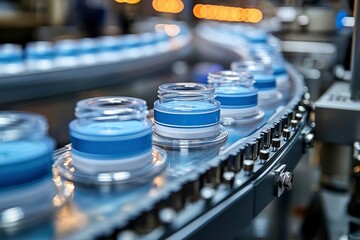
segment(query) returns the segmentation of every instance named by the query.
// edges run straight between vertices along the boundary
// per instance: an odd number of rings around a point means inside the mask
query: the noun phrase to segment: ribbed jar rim
[[[158,95],[160,102],[165,102],[170,100],[185,101],[211,101],[209,102],[215,101],[215,89],[212,85],[207,84],[188,82],[184,82],[180,83],[172,83],[164,84],[159,86]]]
[[[106,97],[100,97],[85,99],[78,102],[75,109],[75,116],[79,119],[83,119],[97,121],[118,121],[137,120],[141,120],[145,118],[148,113],[147,108],[146,101],[138,98],[128,97],[118,96],[120,97],[112,96],[108,96]]]
[[[240,72],[247,71],[253,74],[253,75],[258,74],[273,74],[273,70],[271,65],[270,64],[266,64],[262,62],[250,61],[252,60],[248,61],[242,61],[232,62],[231,65],[231,70],[236,72]]]
[[[45,117],[37,114],[24,112],[0,112],[0,142],[8,142],[20,140],[35,139],[41,138],[47,134],[48,129],[48,125]]]
[[[253,75],[249,72],[244,71],[242,72],[238,72],[227,70],[223,71],[221,71],[208,74],[208,83],[212,85],[219,86],[232,86],[232,85],[236,86],[240,86],[251,87],[255,82]]]

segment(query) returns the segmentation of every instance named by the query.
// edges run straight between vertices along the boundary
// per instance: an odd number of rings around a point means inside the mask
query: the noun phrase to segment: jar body
[[[146,107],[146,102],[140,99],[123,97],[105,97],[101,98],[88,99],[78,102],[76,112],[78,118],[72,121],[69,125],[69,130],[72,146],[72,154],[74,161],[74,166],[85,171],[93,172],[102,171],[110,171],[118,169],[125,170],[129,170],[140,167],[147,164],[151,161],[152,139],[152,124],[146,117],[147,112]]]
[[[74,40],[68,40],[61,40],[55,43],[54,47],[55,55],[55,63],[54,63],[56,67],[75,67],[79,65],[79,51],[78,46],[79,48],[79,42]]]
[[[46,121],[41,116],[33,114],[12,112],[5,112],[0,113],[1,125],[4,125],[0,134],[1,138],[0,151],[0,188],[12,187],[23,184],[27,184],[45,177],[51,175],[52,156],[52,152],[54,148],[54,143],[52,139],[46,136],[45,130],[46,126]]]
[[[15,112],[0,112],[0,214],[2,217],[0,220],[0,230],[4,228],[17,226],[20,228],[24,225],[32,224],[36,223],[42,219],[47,219],[56,208],[53,204],[53,199],[56,194],[56,190],[52,180],[52,166],[53,162],[52,157],[53,150],[55,145],[53,140],[47,136],[47,127],[46,120],[42,117],[35,114]]]
[[[259,107],[263,109],[267,118],[271,116],[276,110],[280,105],[282,103],[283,95],[278,91],[276,83],[276,79],[273,73],[273,70],[271,66],[256,62],[252,61],[245,62],[235,62],[231,64],[232,69],[235,71],[245,70],[248,71],[254,75],[255,82],[254,87],[258,89],[258,101]]]
[[[22,49],[20,45],[12,44],[4,44],[0,45],[0,74],[16,74],[21,72],[25,70],[25,65],[23,59],[23,53]]]
[[[231,71],[219,71],[221,72],[211,73],[208,76],[208,82],[215,87],[216,98],[221,104],[221,120],[224,125],[253,124],[262,120],[263,116],[263,112],[258,107],[258,91],[253,86],[254,81],[252,75],[247,72],[243,72],[239,73]]]
[[[166,84],[159,87],[159,100],[154,103],[154,122],[155,120],[154,131],[159,135],[165,137],[177,139],[189,139],[206,138],[214,136],[218,134],[220,129],[220,103],[215,100],[214,88],[204,84],[188,83],[175,83],[173,84]]]
[[[30,70],[45,70],[50,69],[53,67],[54,63],[54,53],[53,48],[51,43],[47,42],[31,42],[33,43],[28,43],[26,46],[26,61],[27,69]]]
[[[97,63],[98,61],[99,48],[99,44],[97,40],[90,38],[84,38],[79,40],[79,47],[80,51],[79,54],[79,58],[80,64],[87,65],[92,65]]]
[[[103,62],[112,62],[120,60],[122,58],[121,49],[122,51],[121,38],[114,36],[103,36],[105,37],[101,37],[98,39],[99,49],[99,60]]]

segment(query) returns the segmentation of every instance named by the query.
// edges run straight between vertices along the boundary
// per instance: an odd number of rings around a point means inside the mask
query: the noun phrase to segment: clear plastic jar
[[[285,66],[285,62],[282,56],[272,48],[268,46],[261,49],[258,48],[252,52],[252,55],[254,59],[264,64],[269,65],[272,67],[273,73],[276,79],[276,82],[277,88],[283,95],[285,99],[285,101],[289,97],[291,89],[291,84],[288,73],[287,72]]]
[[[166,52],[170,50],[170,41],[169,37],[164,30],[159,30],[155,32],[156,46],[158,52]]]
[[[23,51],[22,50],[21,46],[16,44],[3,44],[1,45],[0,46],[0,74],[15,74],[24,71]]]
[[[61,40],[57,41],[54,45],[55,55],[55,66],[58,67],[75,67],[79,65],[79,42],[76,40],[67,39],[65,40]]]
[[[155,54],[157,50],[156,47],[156,39],[155,32],[147,32],[139,34],[140,44],[140,50],[143,56],[149,56]]]
[[[105,62],[111,62],[120,60],[122,57],[121,51],[122,47],[121,42],[119,37],[115,36],[104,36],[99,38],[98,37],[99,51],[99,60]]]
[[[141,54],[139,47],[140,45],[140,41],[139,36],[138,36],[134,34],[129,34],[119,38],[123,47],[122,50],[122,55],[126,58],[130,59],[139,57]]]
[[[242,72],[238,73],[233,71],[219,71],[221,72],[210,73],[208,76],[208,83],[215,87],[216,98],[221,104],[221,120],[224,125],[235,125],[254,124],[263,120],[264,112],[259,109],[258,104],[258,91],[253,86],[254,82],[254,78],[252,74],[248,72]]]
[[[148,113],[147,109],[146,102],[140,99],[125,97],[100,97],[96,98],[86,99],[78,102],[75,110],[75,114],[77,118],[70,123],[69,128],[72,146],[72,154],[74,166],[85,171],[93,172],[100,171],[127,170],[141,167],[148,164],[152,160],[151,156],[152,144],[152,124],[146,117]]]
[[[53,67],[54,63],[54,50],[52,44],[53,43],[43,41],[41,42],[32,42],[27,44],[25,54],[26,52],[26,64],[28,69],[31,70],[45,70],[50,69]]]
[[[46,119],[39,115],[29,113],[17,112],[0,112],[0,217],[0,233],[2,228],[26,225],[34,223],[41,219],[51,216],[52,211],[55,209],[53,202],[56,192],[52,179],[52,152],[54,148],[54,141],[47,136],[47,126]]]
[[[94,64],[98,62],[99,44],[97,40],[92,38],[83,38],[79,40],[79,59],[80,63],[86,65],[90,65]]]
[[[127,97],[100,97],[82,100],[77,103],[75,110],[76,119],[69,124],[69,132],[71,140],[71,149],[65,151],[57,156],[55,164],[61,176],[72,181],[88,184],[119,184],[139,181],[144,183],[144,179],[152,177],[164,169],[166,165],[166,153],[162,150],[152,146],[152,123],[147,118],[148,112],[146,102],[142,99]]]
[[[182,143],[189,147],[194,147],[199,146],[195,141],[200,141],[200,145],[205,145],[225,140],[227,136],[227,132],[220,124],[220,102],[215,100],[215,90],[213,86],[197,83],[192,83],[170,83],[159,86],[158,95],[159,99],[154,104],[154,137],[154,143],[158,145],[165,146],[181,147]],[[190,142],[182,141],[189,140]]]
[[[234,62],[230,65],[232,70],[238,72],[244,71],[248,71],[253,74],[255,81],[254,87],[258,89],[259,93],[258,94],[258,101],[259,107],[265,110],[267,115],[268,116],[272,114],[280,104],[283,97],[283,95],[277,90],[276,85],[276,80],[273,74],[272,67],[269,65],[264,65],[264,64],[251,61],[245,61],[243,62]]]

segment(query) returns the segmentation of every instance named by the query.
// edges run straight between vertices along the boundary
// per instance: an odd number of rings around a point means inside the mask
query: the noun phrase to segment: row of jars
[[[85,66],[101,63],[107,63],[122,60],[127,60],[135,58],[147,56],[168,51],[170,47],[169,43],[170,39],[168,35],[163,31],[157,32],[148,32],[144,33],[119,36],[105,36],[97,38],[84,38],[76,40],[70,39],[59,40],[53,43],[44,41],[28,43],[23,51],[22,46],[15,44],[4,44],[0,45],[0,75],[5,74],[16,74],[20,72],[46,70],[57,68]]]
[[[280,51],[280,44],[273,36],[268,34],[265,30],[250,25],[242,24],[233,24],[214,22],[199,24],[198,30],[199,29],[198,33],[204,36],[208,41],[212,41],[218,44],[228,46],[233,50],[240,52],[242,57],[246,60],[253,61],[267,65],[272,68],[273,74],[275,75],[277,84],[279,90],[284,93],[284,98],[287,98],[287,93],[292,89],[287,74],[285,61]]]
[[[281,103],[282,95],[276,88],[276,82],[273,74],[265,71],[264,65],[247,62],[236,62],[232,64],[233,71],[222,71],[208,74],[208,84],[186,82],[160,85],[158,92],[159,99],[154,104],[153,124],[149,119],[146,101],[137,98],[123,97],[103,97],[87,99],[78,102],[75,109],[76,119],[69,124],[69,133],[71,141],[71,148],[64,152],[55,156],[55,169],[61,178],[85,184],[125,184],[144,180],[155,176],[167,167],[167,156],[163,149],[202,148],[210,147],[225,142],[228,136],[227,129],[222,125],[245,126],[263,121],[273,114]],[[27,224],[46,217],[64,203],[71,194],[71,187],[62,185],[61,181],[52,182],[52,173],[54,142],[47,134],[47,124],[44,117],[34,114],[15,112],[1,112],[0,118],[0,230],[19,224]],[[248,70],[254,67],[258,72]]]

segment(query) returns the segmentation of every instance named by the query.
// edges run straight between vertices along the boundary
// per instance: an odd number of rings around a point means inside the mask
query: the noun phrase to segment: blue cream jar
[[[47,136],[47,124],[45,118],[36,114],[21,112],[0,112],[0,233],[2,228],[27,225],[36,223],[41,219],[51,216],[51,213],[56,209],[53,203],[53,200],[56,194],[55,187],[52,180],[52,152],[54,148],[54,142],[51,138]]]
[[[184,83],[170,83],[159,86],[158,95],[159,99],[154,104],[154,143],[161,146],[182,147],[180,146],[192,147],[203,146],[214,143],[220,142],[226,139],[227,135],[227,131],[220,125],[220,103],[215,98],[215,90],[213,86],[197,83],[186,82]]]
[[[254,87],[258,89],[259,93],[258,94],[258,102],[259,106],[268,112],[275,111],[280,104],[283,97],[281,93],[277,90],[276,85],[276,79],[273,73],[272,67],[269,65],[264,65],[264,64],[251,61],[245,61],[243,62],[234,62],[230,65],[232,70],[238,72],[245,71],[249,71],[254,76],[255,82]]]
[[[209,73],[208,78],[208,83],[215,87],[216,98],[221,104],[221,122],[225,125],[236,125],[253,124],[263,120],[264,113],[258,106],[258,91],[253,87],[254,79],[251,73],[247,72],[241,72],[239,73],[231,71],[219,71],[221,72]]]
[[[75,111],[76,119],[69,124],[69,130],[72,146],[72,156],[74,166],[84,171],[91,172],[95,172],[136,169],[148,164],[152,158],[152,124],[146,117],[148,113],[145,101],[137,98],[123,97],[101,97],[97,98],[86,99],[78,102]]]

